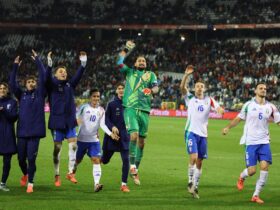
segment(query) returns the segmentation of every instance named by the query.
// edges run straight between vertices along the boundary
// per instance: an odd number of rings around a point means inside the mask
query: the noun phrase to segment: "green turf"
[[[201,210],[238,209],[242,210],[255,209],[280,209],[280,180],[279,176],[280,160],[280,152],[279,129],[276,125],[271,125],[271,130],[273,158],[273,164],[270,169],[268,182],[260,196],[266,201],[263,206],[248,202],[254,190],[258,174],[246,180],[245,189],[241,193],[236,190],[235,185],[238,175],[244,167],[244,148],[238,144],[242,131],[242,124],[231,130],[229,135],[224,138],[221,134],[221,130],[229,121],[211,120],[209,124],[209,146],[208,151],[209,159],[205,161],[199,189],[201,199],[195,201],[186,191],[188,158],[185,152],[185,144],[183,139],[185,119],[179,118],[160,118],[152,117],[143,160],[140,167],[141,186],[135,186],[129,178],[130,193],[126,194],[119,191],[121,179],[121,161],[117,152],[109,164],[102,167],[102,181],[105,189],[98,193],[93,193],[92,167],[88,158],[84,159],[77,172],[78,184],[74,185],[64,179],[67,169],[67,159],[68,149],[65,141],[62,153],[61,164],[62,186],[57,189],[53,184],[53,174],[52,153],[53,145],[49,132],[47,138],[41,141],[37,163],[37,170],[34,188],[34,193],[30,195],[25,193],[25,188],[18,187],[21,173],[17,163],[16,156],[14,156],[8,184],[11,190],[10,192],[0,192],[0,210],[45,209],[170,209],[197,209]],[[2,161],[0,167],[2,168]]]

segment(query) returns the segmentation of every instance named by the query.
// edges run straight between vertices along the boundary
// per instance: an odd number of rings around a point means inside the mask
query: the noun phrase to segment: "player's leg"
[[[122,178],[121,191],[126,192],[130,192],[130,191],[127,185],[127,182],[129,170],[129,151],[127,150],[121,150],[120,155],[121,153],[122,163]]]
[[[38,152],[39,145],[40,139],[38,138],[31,138],[27,140],[27,150],[28,168],[28,180],[27,193],[32,193],[33,191],[33,181],[36,170],[36,160]]]
[[[28,178],[27,163],[26,158],[27,160],[27,140],[29,139],[22,138],[18,138],[17,144],[18,154],[18,162],[20,167],[23,174],[20,181],[20,186],[26,186]]]
[[[11,166],[11,162],[12,156],[11,154],[6,154],[8,155],[3,155],[3,165],[2,176],[0,186],[0,190],[5,191],[10,191],[8,187],[7,188],[6,184],[9,174]]]
[[[59,187],[60,185],[61,187],[60,170],[60,158],[62,147],[62,141],[64,140],[65,134],[63,131],[56,130],[52,130],[52,134],[54,143],[53,158],[54,167],[55,175],[55,186]]]
[[[101,151],[100,142],[91,142],[88,151],[88,155],[91,159],[93,165],[93,169],[92,174],[93,172],[94,186],[94,191],[96,192],[100,192],[98,191],[102,190],[103,186],[104,185],[100,184],[101,174],[102,176],[101,163]]]
[[[149,113],[140,111],[138,114],[138,118],[139,120],[138,124],[140,125],[139,128],[139,140],[137,145],[136,156],[136,160],[135,165],[136,163],[136,168],[139,169],[139,166],[141,162],[143,155],[144,148],[145,142],[145,138],[146,138],[148,133],[149,117]]]
[[[191,188],[193,184],[193,176],[196,168],[196,164],[198,157],[197,140],[196,136],[194,133],[185,131],[186,150],[189,155],[189,159],[188,174],[188,179],[189,177],[188,184],[188,190],[190,193]]]
[[[73,170],[73,174],[76,174],[77,169],[78,165],[82,162],[84,156],[88,150],[89,144],[90,143],[77,141],[77,146],[76,159]]]
[[[77,137],[75,128],[74,128],[67,130],[66,137],[66,138],[68,141],[68,153],[69,159],[68,170],[68,174],[72,174],[76,158],[77,142]]]
[[[104,164],[108,164],[110,161],[110,160],[114,153],[114,151],[107,150],[103,150],[103,153],[101,158],[101,162]]]
[[[265,185],[267,181],[268,175],[268,170],[269,166],[272,162],[272,157],[270,148],[270,144],[262,144],[264,145],[260,145],[260,147],[258,150],[258,159],[260,162],[260,176],[258,180],[257,181],[254,193],[252,199],[253,202],[256,202],[260,204],[264,203],[264,201],[259,198],[259,195],[261,191]]]
[[[202,174],[202,167],[203,159],[207,159],[208,158],[207,145],[207,141],[206,137],[199,137],[201,136],[197,137],[197,146],[198,158],[196,162],[196,166],[193,177],[193,184],[191,190],[193,194],[194,198],[199,198],[198,191],[198,187],[200,178]]]
[[[246,168],[241,172],[237,182],[237,188],[239,191],[243,190],[244,186],[244,182],[245,180],[248,176],[252,176],[256,173],[257,157],[256,153],[257,149],[257,145],[250,145],[246,146],[246,151],[245,149],[246,155],[245,153]]]
[[[131,175],[137,174],[136,163],[135,165],[136,155],[136,147],[139,137],[139,126],[138,124],[136,110],[134,109],[129,108],[125,108],[124,113],[125,125],[126,123],[127,130],[130,135],[129,155],[130,159],[130,165]]]

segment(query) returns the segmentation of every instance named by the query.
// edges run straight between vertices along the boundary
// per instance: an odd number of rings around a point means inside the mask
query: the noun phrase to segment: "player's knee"
[[[92,163],[95,164],[100,164],[100,162],[101,162],[99,157],[92,157],[91,160],[92,158]]]
[[[131,132],[130,139],[132,141],[137,141],[138,139],[138,133],[136,132],[132,133]]]
[[[253,176],[256,172],[256,168],[249,168],[248,170],[248,174],[249,176]]]

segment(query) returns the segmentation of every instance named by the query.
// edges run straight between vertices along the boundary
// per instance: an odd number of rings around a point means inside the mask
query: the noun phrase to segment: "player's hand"
[[[14,63],[19,65],[20,67],[22,60],[20,60],[20,56],[17,56],[14,61]]]
[[[48,52],[47,58],[47,62],[49,67],[52,67],[53,63],[51,56],[52,55],[52,51]]]
[[[135,43],[129,40],[129,41],[126,42],[126,46],[125,47],[128,51],[132,51],[135,47],[136,46]]]
[[[120,137],[116,134],[112,133],[110,136],[113,140],[118,141]]]
[[[37,52],[32,49],[32,56],[31,57],[34,61],[35,59],[38,55],[39,54],[35,53]]]
[[[87,55],[85,51],[80,51],[80,55],[79,58],[81,62],[81,64],[84,68],[86,66],[87,60]]]
[[[227,135],[229,131],[229,129],[230,128],[227,127],[223,128],[222,133],[223,135]]]
[[[115,127],[112,127],[112,132],[115,134],[119,135],[119,131],[117,127],[113,126]]]
[[[188,65],[185,70],[185,74],[189,75],[193,73],[194,69],[193,65]]]
[[[1,111],[5,108],[2,107],[0,107],[0,111]]]
[[[141,91],[146,95],[150,95],[152,92],[153,91],[149,88],[146,88]]]
[[[218,114],[222,115],[226,112],[225,111],[223,108],[219,107],[217,111]]]

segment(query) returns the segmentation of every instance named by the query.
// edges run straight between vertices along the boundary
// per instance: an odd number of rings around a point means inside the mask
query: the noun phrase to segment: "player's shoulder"
[[[98,106],[98,110],[102,113],[106,112],[105,111],[105,110],[102,106]]]

